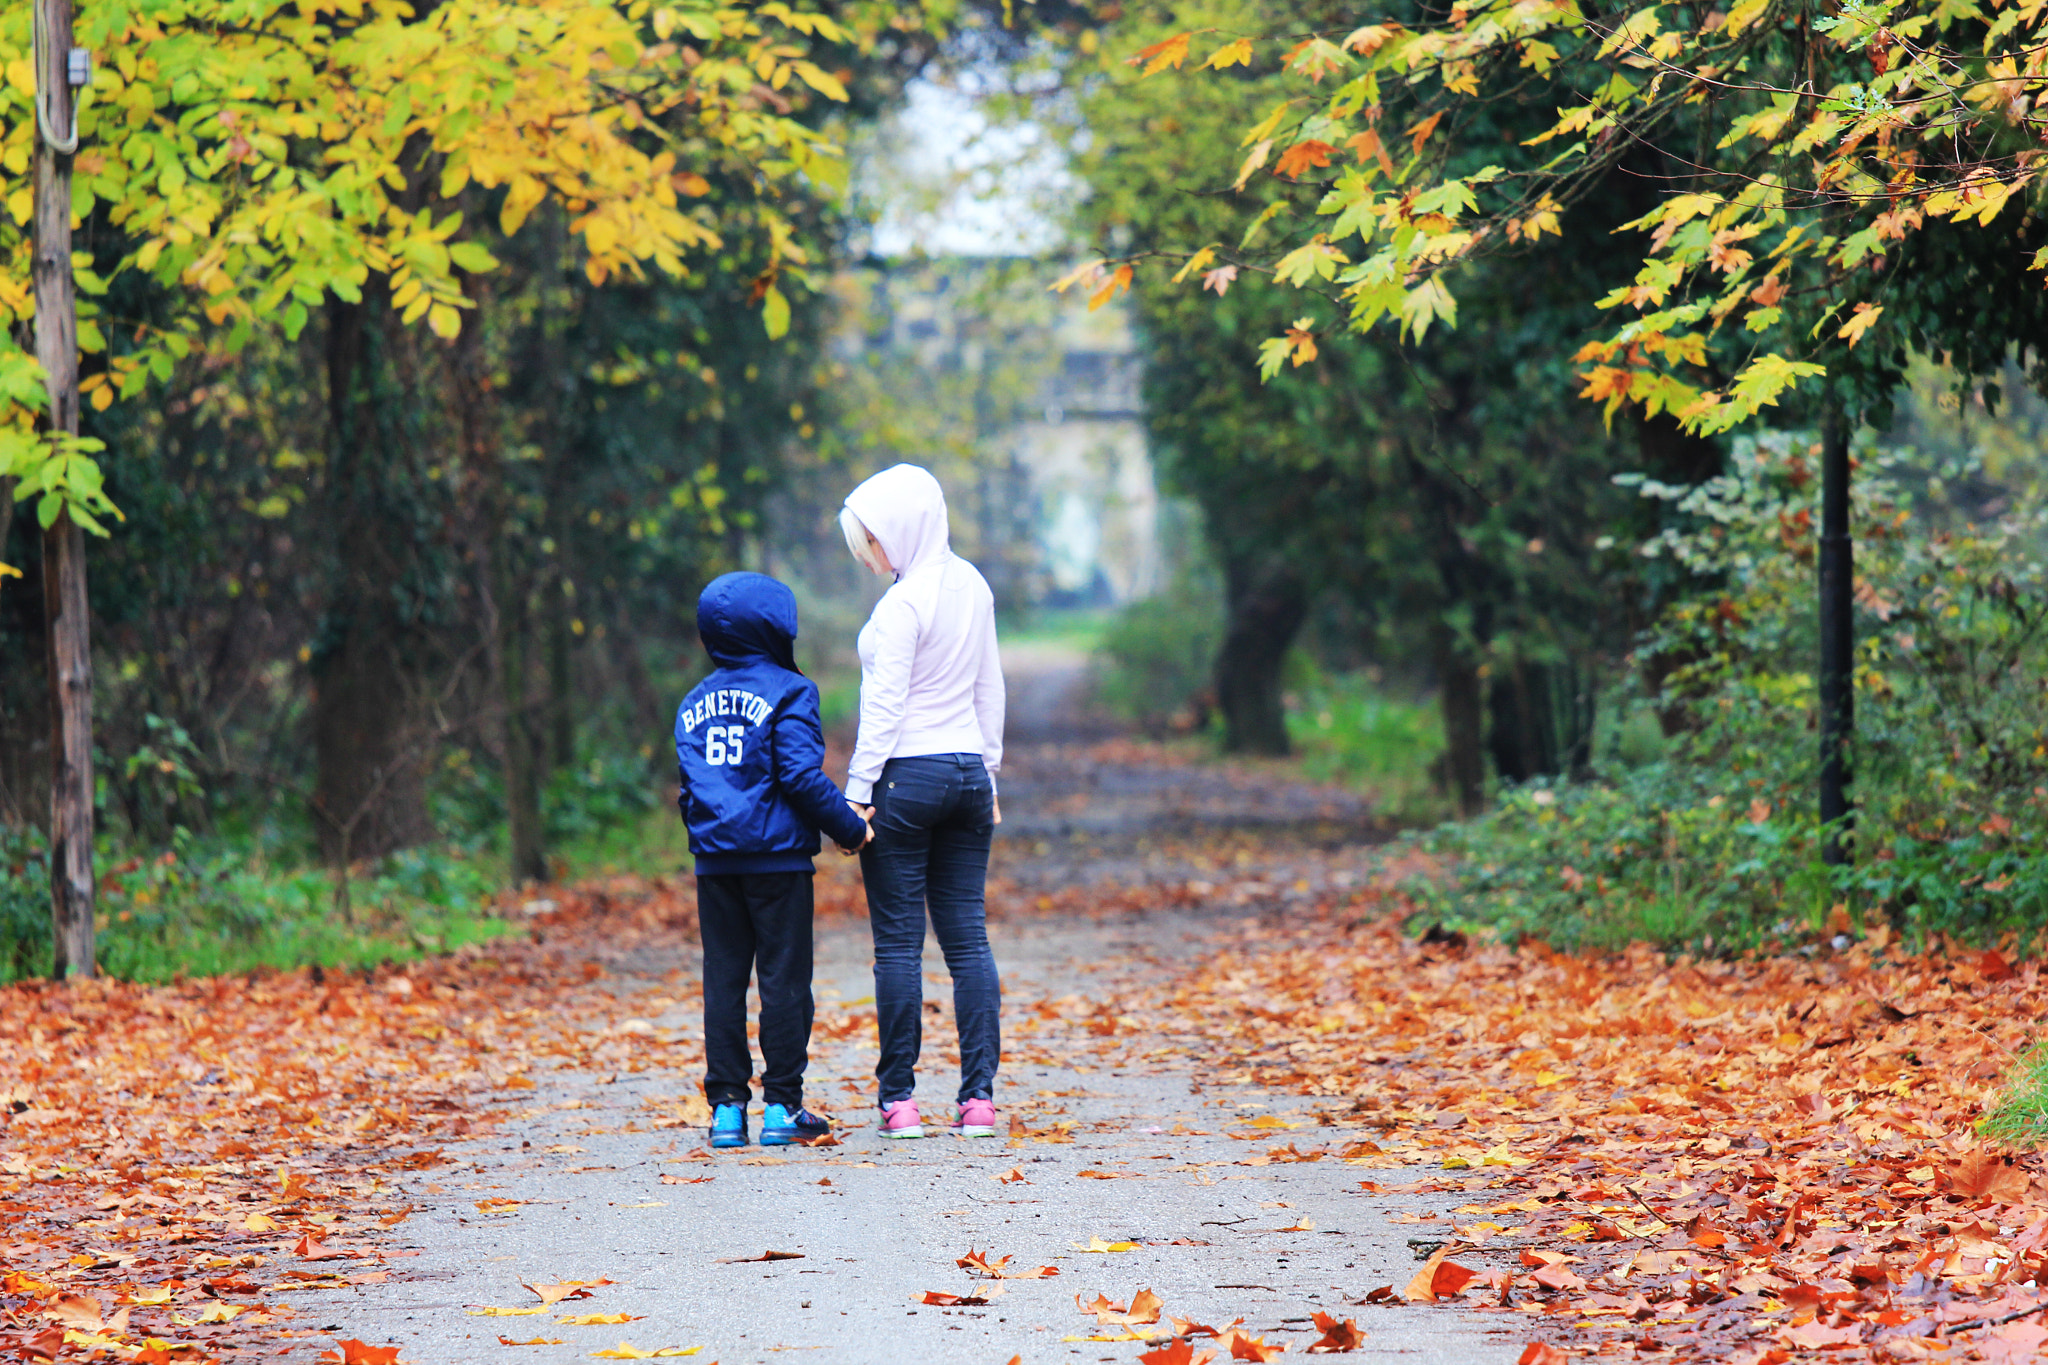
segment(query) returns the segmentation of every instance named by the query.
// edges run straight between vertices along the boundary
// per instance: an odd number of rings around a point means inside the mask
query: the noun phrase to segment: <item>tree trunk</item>
[[[44,532],[43,565],[52,736],[51,871],[54,954],[53,975],[59,979],[95,975],[93,838],[92,681],[84,535],[67,513],[61,513]],[[36,310],[35,349],[46,376],[49,401],[45,432],[75,438],[79,429],[77,326],[71,247],[73,95],[66,70],[73,39],[72,0],[35,0],[37,132],[34,139],[32,283]],[[68,150],[59,150],[52,139],[65,140]]]
[[[1823,841],[1823,861],[1832,866],[1849,862],[1848,837],[1853,825],[1853,809],[1848,796],[1850,777],[1849,747],[1854,731],[1853,686],[1853,544],[1850,532],[1849,426],[1838,401],[1831,401],[1824,416],[1822,434],[1822,512],[1818,559],[1820,758],[1818,802],[1821,821],[1828,829]]]
[[[61,515],[44,535],[44,570],[48,671],[51,682],[52,797],[50,830],[54,957],[54,978],[95,975],[93,835],[94,821],[94,778],[92,756],[92,677],[89,644],[84,535],[67,515]]]
[[[510,874],[516,882],[545,882],[548,878],[540,793],[542,755],[528,701],[528,649],[531,633],[526,603],[514,587],[506,564],[507,550],[500,524],[493,549],[498,567],[498,597],[500,614],[499,679],[505,717],[502,738],[510,851]]]
[[[1299,573],[1280,560],[1247,561],[1226,555],[1224,566],[1228,622],[1215,667],[1218,705],[1225,719],[1225,747],[1229,752],[1276,756],[1289,754],[1282,689],[1285,658],[1306,616],[1309,596]]]
[[[547,609],[549,698],[548,732],[549,768],[554,771],[566,770],[575,763],[575,710],[573,694],[572,637],[571,617],[574,602],[559,586],[548,592]]]
[[[481,543],[477,548],[485,606],[485,657],[502,719],[498,736],[508,829],[510,875],[516,883],[548,880],[540,790],[545,759],[529,693],[531,653],[534,633],[530,581],[519,572],[507,527],[512,497],[501,462],[497,407],[482,336],[482,321],[489,298],[481,282],[469,282],[478,306],[455,341],[449,375],[470,488],[481,497],[471,516],[480,523]]]
[[[1445,787],[1456,800],[1460,816],[1473,817],[1483,809],[1485,780],[1484,715],[1481,680],[1477,665],[1446,631],[1441,631],[1435,649],[1439,696],[1446,746],[1442,762]]]
[[[1500,778],[1522,783],[1536,777],[1567,776],[1583,773],[1589,765],[1594,702],[1580,681],[1578,670],[1568,663],[1539,663],[1519,659],[1490,679],[1487,691],[1487,746]]]
[[[425,805],[425,744],[406,670],[410,631],[399,617],[396,542],[410,532],[391,487],[399,452],[390,449],[377,419],[378,321],[381,312],[373,301],[353,304],[333,299],[328,305],[326,342],[330,413],[329,493],[339,562],[312,668],[314,683],[312,727],[318,772],[314,799],[323,856],[338,867],[424,841],[433,833]]]

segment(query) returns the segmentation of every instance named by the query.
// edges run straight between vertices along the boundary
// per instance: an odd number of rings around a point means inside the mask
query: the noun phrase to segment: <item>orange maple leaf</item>
[[[1275,175],[1293,178],[1301,176],[1306,170],[1330,166],[1337,150],[1329,143],[1312,138],[1292,145],[1282,152],[1274,168]]]
[[[1139,1354],[1137,1358],[1141,1365],[1205,1365],[1216,1358],[1216,1351],[1206,1349],[1199,1355],[1195,1355],[1191,1342],[1182,1335],[1171,1340],[1166,1346]]]
[[[1144,64],[1142,75],[1148,77],[1170,66],[1179,70],[1187,56],[1191,32],[1184,32],[1169,37],[1141,50],[1133,57],[1126,59],[1126,65]]]
[[[1346,1353],[1358,1350],[1366,1335],[1357,1329],[1354,1319],[1339,1320],[1324,1311],[1314,1313],[1313,1322],[1323,1335],[1306,1349],[1311,1353]]]
[[[318,1359],[338,1365],[396,1365],[400,1348],[396,1346],[373,1347],[358,1339],[346,1339],[338,1342],[338,1351],[323,1351]]]

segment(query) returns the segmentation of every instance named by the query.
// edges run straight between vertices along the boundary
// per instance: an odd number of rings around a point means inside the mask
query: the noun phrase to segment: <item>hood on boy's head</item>
[[[696,616],[699,636],[712,659],[721,666],[735,666],[763,657],[790,671],[797,671],[792,646],[798,632],[797,604],[791,588],[776,579],[754,572],[733,572],[714,579],[701,593]]]
[[[880,544],[899,579],[946,553],[950,539],[944,494],[936,478],[922,467],[901,463],[884,470],[861,483],[848,496],[845,503]]]

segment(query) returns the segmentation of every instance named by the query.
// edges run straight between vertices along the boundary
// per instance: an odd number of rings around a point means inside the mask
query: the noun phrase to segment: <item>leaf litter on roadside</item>
[[[303,970],[141,985],[104,979],[0,986],[0,1142],[0,1353],[62,1347],[63,1325],[47,1344],[37,1323],[61,1300],[115,1297],[133,1313],[104,1320],[98,1332],[120,1356],[199,1362],[285,1340],[298,1311],[290,1302],[256,1303],[264,1291],[299,1296],[387,1281],[408,1252],[390,1242],[419,1204],[401,1185],[459,1161],[449,1149],[515,1116],[503,1103],[509,1082],[552,1065],[637,1071],[669,1061],[659,1040],[604,1027],[613,1018],[648,1010],[606,979],[574,927],[606,904],[597,890],[563,894],[564,912],[535,921],[527,938],[473,947],[440,959],[360,972]],[[604,914],[622,943],[669,934],[695,916],[686,881],[671,878],[630,912]],[[354,1365],[396,1350],[348,1339],[325,1354]]]
[[[2048,1179],[2041,1156],[1990,1147],[1974,1134],[2010,1058],[2024,1051],[2048,1005],[2040,964],[1946,944],[1913,954],[1879,930],[1844,951],[1723,959],[1667,956],[1644,947],[1598,957],[1403,932],[1407,902],[1383,885],[1324,893],[1319,905],[1245,923],[1167,980],[1150,970],[1101,993],[1127,1023],[1104,1035],[1096,1008],[1076,999],[1031,1021],[1045,1045],[1094,1037],[1097,1064],[1175,1035],[1178,1051],[1217,1079],[1305,1096],[1327,1124],[1369,1130],[1337,1158],[1368,1167],[1434,1166],[1444,1174],[1421,1187],[1466,1192],[1449,1241],[1402,1291],[1376,1290],[1367,1301],[1457,1304],[1511,1313],[1577,1351],[1657,1352],[1663,1360],[1732,1359],[1766,1365],[1822,1350],[1830,1362],[1937,1354],[1948,1360],[2004,1360],[2033,1349],[2035,1316],[2048,1310]],[[1274,1130],[1288,1121],[1271,1115],[1244,1126]],[[1558,1348],[1533,1341],[1533,1361]],[[1363,1180],[1358,1199],[1383,1191]]]

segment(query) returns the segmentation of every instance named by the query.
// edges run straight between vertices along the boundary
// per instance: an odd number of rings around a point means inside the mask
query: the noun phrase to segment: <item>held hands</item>
[[[848,804],[862,819],[865,829],[864,836],[860,844],[852,846],[839,845],[842,856],[854,856],[875,838],[872,823],[873,806],[863,806],[848,799]]]

